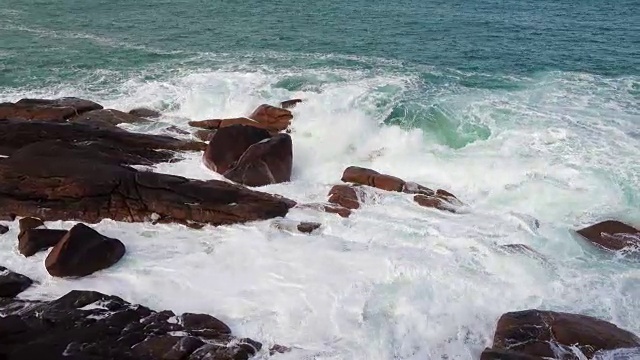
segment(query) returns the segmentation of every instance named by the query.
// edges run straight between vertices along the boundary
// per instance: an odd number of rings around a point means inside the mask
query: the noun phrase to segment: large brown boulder
[[[83,224],[75,224],[66,234],[53,248],[45,260],[45,265],[47,270],[52,276],[63,277],[79,277],[88,275],[100,270],[110,267],[119,261],[125,255],[125,246],[121,241],[104,236],[91,228]]]
[[[290,125],[293,116],[290,111],[272,106],[264,104],[258,107],[252,114],[247,117],[243,117],[226,119],[215,119],[196,121],[190,121],[188,125],[205,129],[213,130],[235,125],[245,125],[252,126],[267,130],[272,134],[276,134],[287,129]]]
[[[619,221],[610,221],[612,220],[599,223],[577,231],[577,233],[584,237],[593,244],[599,247],[610,250],[617,251],[629,248],[636,248],[640,247],[640,230]]]
[[[65,359],[86,360],[108,359],[117,360],[190,360],[197,359],[220,360],[246,360],[261,350],[262,344],[250,339],[236,337],[231,334],[227,325],[209,315],[203,314],[185,314],[179,317],[171,311],[154,311],[142,305],[132,304],[120,298],[95,292],[74,290],[57,299],[46,302],[12,299],[0,299],[0,311],[4,317],[0,317],[0,358],[10,360],[42,359],[61,360]],[[207,354],[221,354],[225,356],[200,357]],[[217,344],[213,349],[210,344]]]
[[[292,169],[293,158],[291,137],[287,134],[278,134],[271,138],[265,139],[260,142],[250,146],[237,161],[235,165],[223,174],[227,178],[238,183],[250,186],[260,186],[290,181]]]
[[[9,155],[27,145],[48,140],[58,140],[72,144],[82,144],[98,142],[122,149],[126,152],[130,150],[145,151],[151,150],[198,151],[205,149],[206,143],[181,140],[166,136],[143,134],[99,128],[84,124],[72,123],[66,123],[62,124],[56,123],[37,121],[28,122],[16,120],[0,120],[0,155]]]
[[[350,166],[343,172],[342,181],[347,182],[375,187],[384,190],[402,192],[406,181],[390,175],[382,174],[374,170],[355,166]]]
[[[533,356],[556,358],[555,350],[567,353],[566,359],[578,359],[572,355],[571,347],[577,348],[588,358],[592,358],[595,353],[601,350],[610,350],[636,347],[640,346],[640,340],[637,336],[610,323],[590,316],[559,312],[536,310],[526,310],[503,314],[499,319],[494,336],[493,348],[507,350]]]
[[[334,185],[330,190],[328,194],[330,198],[327,200],[331,203],[336,204],[348,209],[357,209],[360,207],[359,196],[360,191],[354,187],[349,185]]]
[[[249,147],[261,141],[270,137],[269,131],[251,126],[239,125],[235,125],[220,129],[209,139],[209,143],[203,156],[204,163],[209,169],[223,174],[235,164]]]
[[[26,257],[32,256],[33,255],[40,251],[45,250],[58,244],[67,233],[67,230],[47,229],[29,229],[19,236],[18,249],[20,253]]]
[[[121,130],[116,126],[123,123],[130,124],[140,123],[148,121],[147,119],[127,113],[118,110],[110,109],[100,109],[86,112],[69,119],[70,122],[79,123],[106,129],[112,129]]]
[[[15,103],[4,103],[0,104],[0,119],[35,120],[60,122],[87,111],[102,109],[102,106],[91,101],[75,98],[61,98],[59,99],[22,99]]]
[[[14,297],[28,288],[33,282],[31,279],[24,275],[11,271],[4,267],[0,265],[0,298],[10,298]],[[2,326],[0,326],[0,333],[2,330]]]
[[[238,223],[284,216],[295,203],[287,199],[255,191],[223,181],[201,181],[175,176],[142,171],[118,164],[118,160],[84,151],[83,147],[69,144],[51,145],[44,151],[31,151],[39,144],[34,144],[16,151],[8,158],[0,159],[0,213],[39,217],[47,221],[72,220],[94,223],[106,218],[130,222],[142,222],[155,219],[160,222],[192,222],[216,225]]]

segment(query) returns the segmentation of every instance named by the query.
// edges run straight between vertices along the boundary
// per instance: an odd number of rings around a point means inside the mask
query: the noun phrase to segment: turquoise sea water
[[[402,195],[377,195],[348,221],[315,212],[293,210],[291,219],[323,222],[322,234],[300,238],[271,228],[268,223],[199,231],[101,222],[100,230],[125,242],[129,252],[120,265],[91,278],[72,281],[49,279],[39,263],[17,256],[12,242],[1,242],[0,261],[44,283],[25,295],[51,297],[77,287],[97,289],[156,307],[221,314],[237,333],[267,343],[280,342],[299,349],[281,358],[350,359],[477,359],[484,346],[490,345],[495,322],[502,312],[534,307],[584,313],[600,317],[640,334],[640,266],[619,255],[597,253],[580,242],[569,230],[611,217],[640,227],[640,2],[636,0],[609,1],[577,0],[360,1],[98,0],[0,0],[0,101],[14,101],[23,97],[81,96],[123,111],[143,105],[164,111],[164,118],[132,129],[160,134],[171,124],[188,130],[187,120],[243,115],[259,105],[299,97],[306,101],[294,110],[294,170],[291,183],[262,188],[305,202],[321,201],[347,165],[360,165],[456,193],[469,206],[462,215],[451,216],[420,209]],[[523,242],[543,254],[553,266],[545,267],[531,259],[496,254],[491,246]],[[198,178],[216,178],[194,156],[181,163],[160,165],[158,170]]]

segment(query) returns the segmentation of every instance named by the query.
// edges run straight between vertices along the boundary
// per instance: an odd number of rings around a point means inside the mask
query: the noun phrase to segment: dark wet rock
[[[280,107],[283,109],[288,109],[296,107],[296,105],[303,102],[303,100],[301,99],[290,99],[292,100],[288,100],[281,102]]]
[[[384,190],[402,192],[405,184],[405,181],[399,178],[385,174],[381,174],[376,171],[362,167],[350,166],[343,172],[342,181],[347,182],[375,187]]]
[[[83,224],[75,224],[53,248],[45,260],[45,266],[50,275],[60,277],[77,277],[86,276],[95,272],[112,266],[120,260],[125,254],[125,246],[121,241],[102,235],[91,228]]]
[[[0,120],[0,155],[9,155],[28,145],[44,141],[57,140],[70,144],[101,143],[116,148],[125,153],[132,151],[169,150],[178,151],[199,151],[205,149],[206,144],[199,142],[181,140],[166,136],[133,133],[122,130],[114,130],[99,128],[84,124],[72,123],[63,124],[37,121]]]
[[[357,209],[360,207],[359,196],[360,191],[354,187],[349,185],[334,185],[328,194],[330,203],[336,204],[348,209]]]
[[[610,250],[617,251],[631,248],[636,249],[640,248],[640,230],[619,221],[610,221],[612,220],[599,223],[577,231],[578,233],[593,244],[599,247]]]
[[[501,349],[492,349],[488,348],[483,351],[481,355],[480,360],[545,360],[541,357],[535,356],[507,350]]]
[[[240,125],[235,125],[220,129],[209,139],[209,143],[203,156],[204,163],[209,169],[223,174],[235,165],[249,147],[265,139],[271,138],[269,132],[263,129],[250,126]]]
[[[435,208],[439,210],[447,211],[451,212],[455,212],[455,209],[452,204],[441,198],[436,196],[432,196],[422,195],[414,195],[414,201],[418,204],[423,207]]]
[[[209,330],[221,334],[231,334],[231,329],[225,324],[221,321],[214,317],[210,315],[204,314],[184,313],[180,318],[180,324],[185,328],[191,330]]]
[[[27,216],[19,220],[19,234],[18,236],[19,238],[28,230],[40,228],[46,228],[46,227],[43,221],[39,218],[31,217]]]
[[[278,353],[283,354],[291,351],[291,348],[289,347],[277,344],[274,344],[269,350],[270,355],[272,356]]]
[[[106,218],[119,221],[138,222],[153,220],[164,222],[208,223],[214,225],[231,224],[284,216],[295,203],[284,198],[250,190],[244,187],[221,181],[199,181],[176,176],[141,171],[121,165],[107,157],[98,157],[82,152],[78,146],[68,145],[34,153],[29,146],[17,151],[11,157],[0,160],[0,212],[22,216],[40,217],[48,221],[73,220],[94,223]]]
[[[137,108],[133,109],[128,112],[129,114],[137,117],[146,118],[157,118],[161,116],[162,115],[159,111],[151,109],[145,108]]]
[[[197,138],[202,141],[209,142],[212,136],[218,131],[216,130],[199,129],[194,132],[193,135]]]
[[[18,248],[20,253],[26,257],[32,256],[38,252],[45,250],[56,245],[67,234],[67,230],[41,229],[28,229],[19,238]]]
[[[340,206],[329,205],[320,203],[309,203],[305,204],[300,204],[295,207],[302,208],[308,208],[329,213],[336,214],[344,218],[348,218],[351,214],[351,210]]]
[[[16,273],[0,265],[0,298],[12,298],[27,289],[34,282],[29,278],[21,274]],[[0,325],[0,333],[3,331]]]
[[[297,227],[298,231],[309,234],[318,229],[321,227],[321,224],[313,222],[302,222],[297,225]]]
[[[578,359],[572,355],[571,346],[579,349],[587,358],[591,358],[597,351],[636,347],[640,346],[640,340],[637,336],[610,323],[596,318],[583,315],[539,310],[526,310],[503,314],[499,320],[494,337],[493,350],[507,350],[528,355],[534,356],[555,358],[556,350],[565,354],[565,359]]]
[[[209,322],[200,322],[197,330],[193,330],[171,320],[173,313],[169,311],[155,312],[143,306],[131,304],[117,297],[89,291],[72,291],[63,297],[49,302],[6,300],[0,300],[0,311],[8,316],[0,318],[0,358],[13,360],[24,359],[79,359],[147,360],[222,359],[246,359],[260,350],[261,344],[250,339],[238,339],[230,334],[217,331],[219,324],[212,324],[217,328],[207,328]]]
[[[0,235],[6,234],[9,231],[9,227],[4,225],[0,224]]]
[[[89,111],[102,109],[104,107],[99,104],[92,101],[78,98],[74,97],[62,97],[64,98],[52,99],[22,99],[17,102],[16,101],[16,105],[25,106],[36,106],[69,107],[73,108],[78,114],[83,113]]]
[[[291,137],[287,134],[279,134],[250,146],[237,161],[234,166],[223,174],[227,178],[235,182],[249,186],[260,186],[290,181],[292,169],[293,158]]]
[[[86,100],[75,98],[62,98],[58,99],[22,99],[15,103],[4,103],[0,104],[0,119],[30,120],[63,122],[72,117],[85,112],[103,108],[99,104]]]
[[[214,119],[198,121],[190,121],[188,125],[195,127],[206,129],[213,130],[235,125],[246,125],[256,127],[267,130],[271,135],[276,134],[287,129],[290,125],[293,116],[289,110],[263,104],[258,107],[252,114],[247,117],[243,117],[226,119]]]
[[[191,134],[187,131],[179,128],[173,125],[170,126],[164,129],[165,132],[170,133],[181,135],[187,135]]]
[[[120,111],[112,109],[101,109],[87,112],[69,119],[70,122],[92,125],[109,129],[117,128],[117,125],[125,123],[130,124],[140,123],[148,121],[147,119]]]

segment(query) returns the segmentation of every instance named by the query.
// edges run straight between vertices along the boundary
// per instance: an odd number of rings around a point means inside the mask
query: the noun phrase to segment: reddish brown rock
[[[41,229],[28,229],[19,238],[18,248],[20,253],[26,257],[32,256],[33,255],[40,251],[45,250],[56,245],[67,234],[67,230]]]
[[[131,124],[149,121],[143,118],[120,111],[112,109],[101,109],[87,112],[69,119],[70,122],[88,125],[88,126],[117,131],[125,131],[117,126],[118,125],[124,123]]]
[[[162,114],[158,111],[152,109],[144,108],[134,108],[127,113],[129,114],[137,117],[146,118],[157,118],[161,116]]]
[[[45,260],[45,266],[50,275],[58,277],[77,277],[86,276],[95,272],[112,266],[120,260],[125,254],[125,246],[121,241],[111,238],[102,235],[96,231],[83,224],[77,224],[68,231],[65,235],[53,248]]]
[[[414,201],[421,206],[425,207],[434,208],[445,211],[455,212],[455,211],[451,204],[439,197],[434,196],[430,196],[418,194],[414,196]]]
[[[39,227],[45,228],[45,224],[44,223],[41,219],[33,217],[26,217],[19,220],[19,233],[18,237],[20,237],[28,230],[32,229],[41,228]]]
[[[399,178],[388,175],[378,173],[378,172],[370,169],[354,166],[350,166],[343,172],[342,181],[347,182],[375,187],[384,190],[402,192],[404,188],[405,181]]]
[[[238,223],[284,216],[295,203],[288,199],[250,190],[244,187],[221,181],[199,181],[176,176],[141,171],[128,167],[119,165],[117,160],[84,151],[83,147],[66,144],[49,146],[45,151],[31,151],[39,144],[34,144],[16,151],[11,157],[0,160],[0,213],[40,217],[48,221],[65,220],[75,220],[92,223],[108,218],[120,221],[139,222],[155,219],[165,222],[190,222],[217,225]]]
[[[288,109],[296,107],[296,105],[304,101],[301,99],[290,99],[292,100],[288,100],[281,102],[280,107],[283,109]]]
[[[348,209],[358,209],[360,206],[358,195],[358,193],[354,187],[347,185],[335,185],[329,192],[329,200],[327,200],[331,203],[336,204]]]
[[[75,98],[62,98],[58,99],[22,99],[15,103],[4,103],[0,104],[0,119],[33,120],[63,122],[68,119],[84,112],[103,108],[99,104],[86,100]]]
[[[287,129],[293,117],[290,111],[268,105],[261,105],[249,117],[244,117],[225,119],[215,119],[196,121],[190,121],[188,125],[195,127],[212,130],[223,128],[235,125],[246,125],[256,127],[267,130],[271,135],[276,134]]]
[[[636,347],[640,346],[640,339],[635,335],[608,322],[584,315],[538,310],[527,310],[507,313],[499,319],[494,337],[493,348],[507,350],[533,356],[555,358],[554,347],[571,355],[570,347],[576,347],[588,358],[592,358],[597,351]],[[574,356],[570,356],[566,359],[578,359]]]
[[[640,248],[640,230],[618,221],[605,221],[577,231],[577,233],[585,238],[595,245],[602,248],[610,250],[617,251],[629,248]]]
[[[44,141],[57,140],[71,144],[100,143],[123,150],[124,152],[137,151],[143,151],[147,153],[152,150],[197,151],[206,149],[206,143],[181,140],[166,136],[133,133],[122,130],[116,131],[108,129],[98,128],[84,124],[72,123],[61,124],[55,123],[34,121],[28,122],[16,120],[0,120],[0,155],[9,155],[27,145]]]
[[[209,169],[223,174],[235,165],[236,163],[250,146],[270,137],[269,132],[263,129],[249,126],[240,125],[236,125],[220,129],[209,139],[209,143],[203,156],[204,163]]]
[[[249,186],[260,186],[291,181],[292,164],[293,158],[291,137],[287,134],[279,134],[271,138],[265,139],[260,142],[250,146],[238,160],[234,166],[223,174],[227,178],[235,182]]]
[[[200,129],[201,130],[196,130],[193,134],[195,137],[202,141],[208,142],[211,138],[216,132],[218,130],[214,130]]]

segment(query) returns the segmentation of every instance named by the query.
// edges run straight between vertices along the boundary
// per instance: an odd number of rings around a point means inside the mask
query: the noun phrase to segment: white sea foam
[[[640,273],[637,264],[602,254],[583,245],[569,229],[613,216],[640,226],[638,191],[640,184],[640,140],[628,135],[639,122],[639,109],[631,105],[633,96],[623,91],[625,79],[606,79],[576,74],[548,74],[520,90],[433,89],[424,106],[437,103],[462,121],[474,121],[490,128],[491,135],[457,150],[432,141],[421,131],[380,125],[400,99],[416,97],[420,85],[415,77],[342,71],[334,82],[328,69],[297,74],[321,79],[317,86],[291,91],[274,85],[296,72],[203,70],[161,80],[143,81],[141,76],[112,86],[121,93],[83,93],[79,87],[69,86],[33,92],[40,96],[84,96],[124,111],[139,105],[167,109],[160,121],[187,129],[187,119],[248,115],[256,105],[300,97],[306,101],[293,109],[294,174],[292,182],[259,188],[304,202],[324,201],[332,184],[338,183],[343,169],[350,165],[366,166],[431,187],[441,187],[454,193],[469,206],[459,215],[418,207],[406,194],[377,192],[370,202],[347,219],[309,209],[292,209],[287,219],[321,222],[323,227],[309,236],[273,225],[275,220],[197,230],[171,225],[127,224],[104,220],[95,229],[126,244],[128,253],[118,265],[82,279],[57,279],[49,277],[43,265],[46,251],[25,260],[17,251],[17,222],[0,242],[0,264],[41,282],[25,292],[23,297],[50,298],[74,289],[94,289],[158,309],[209,313],[228,323],[238,335],[251,337],[266,344],[280,343],[295,348],[292,353],[273,356],[282,359],[477,359],[484,346],[490,345],[496,320],[504,312],[529,308],[540,308],[591,314],[640,334]],[[157,165],[156,170],[199,179],[223,179],[202,166],[199,154],[190,154],[183,162]],[[498,244],[525,243],[546,256],[549,265],[526,256],[495,251]],[[7,101],[31,94],[6,93]],[[57,222],[50,227],[70,228],[71,222]]]

